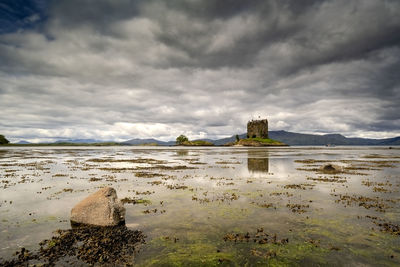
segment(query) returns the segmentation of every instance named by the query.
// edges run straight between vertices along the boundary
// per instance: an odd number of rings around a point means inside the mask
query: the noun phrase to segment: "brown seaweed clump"
[[[252,234],[248,232],[246,234],[240,233],[229,233],[224,236],[223,239],[225,242],[232,241],[236,243],[241,242],[248,242],[253,241],[254,243],[263,244],[275,244],[284,245],[288,243],[289,239],[288,238],[278,239],[276,234],[271,234],[265,233],[263,228],[259,228],[256,233]]]
[[[109,227],[91,226],[83,226],[66,230],[57,230],[55,235],[49,240],[44,240],[39,243],[40,247],[39,251],[34,253],[22,248],[20,252],[16,252],[16,257],[10,261],[0,262],[0,266],[28,266],[33,264],[37,265],[52,266],[60,264],[82,265],[83,262],[91,265],[98,264],[105,265],[109,264],[125,266],[133,263],[135,252],[137,252],[139,244],[144,243],[145,237],[141,231],[128,229],[125,225],[120,226]]]
[[[378,226],[379,226],[381,232],[390,233],[390,234],[400,236],[400,226],[399,224],[395,224],[385,220],[386,219],[379,218],[375,216],[372,216],[368,215],[364,217],[371,219],[374,224]]]

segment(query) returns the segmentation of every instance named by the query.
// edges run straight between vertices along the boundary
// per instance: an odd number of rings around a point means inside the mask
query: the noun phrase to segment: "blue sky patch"
[[[46,19],[46,10],[48,6],[49,1],[43,0],[2,0],[0,3],[0,34],[8,33],[13,32],[20,30],[32,28],[42,22]]]

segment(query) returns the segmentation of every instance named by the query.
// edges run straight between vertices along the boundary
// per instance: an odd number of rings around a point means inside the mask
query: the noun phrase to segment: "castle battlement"
[[[247,137],[250,138],[257,138],[255,137],[266,139],[268,138],[268,120],[266,119],[262,119],[264,120],[252,120],[247,123]]]

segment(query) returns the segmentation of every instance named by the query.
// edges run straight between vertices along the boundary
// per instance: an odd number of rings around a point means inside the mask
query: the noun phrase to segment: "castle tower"
[[[260,138],[267,139],[268,137],[268,120],[266,119],[262,119],[264,120],[253,120],[248,122],[247,125],[247,137],[250,138]]]

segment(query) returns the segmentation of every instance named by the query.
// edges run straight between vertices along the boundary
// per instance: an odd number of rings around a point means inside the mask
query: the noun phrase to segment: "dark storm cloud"
[[[368,53],[385,48],[399,45],[400,41],[400,26],[397,9],[399,3],[386,1],[381,2],[317,1],[286,1],[198,1],[191,2],[173,1],[161,2],[156,0],[159,10],[166,10],[179,13],[183,18],[172,17],[170,12],[157,12],[156,16],[152,13],[146,15],[160,23],[162,30],[157,39],[169,46],[185,52],[188,56],[186,61],[171,62],[171,65],[178,64],[199,67],[211,68],[218,67],[238,67],[254,65],[254,60],[264,48],[268,49],[271,44],[291,50],[287,56],[287,65],[276,62],[282,74],[288,74],[302,69],[338,61],[347,61],[365,57]],[[222,40],[218,44],[218,37]],[[196,24],[202,25],[196,28]]]
[[[191,138],[224,136],[244,132],[247,119],[268,116],[272,129],[325,133],[339,132],[349,136],[382,137],[400,135],[400,77],[400,1],[265,1],[175,0],[121,1],[103,0],[93,1],[63,0],[58,1],[8,1],[0,5],[0,44],[0,104],[2,109],[0,131],[11,139],[28,138],[32,140],[64,136],[69,138],[126,139],[137,137],[154,137],[166,140],[185,132]]]
[[[102,0],[94,1],[68,0],[70,1],[52,1],[50,8],[53,15],[52,19],[54,23],[60,24],[60,26],[68,28],[79,28],[83,26],[90,26],[94,28],[98,31],[107,32],[109,25],[113,23],[139,15],[139,5],[145,1],[133,1],[131,0],[115,1]]]

